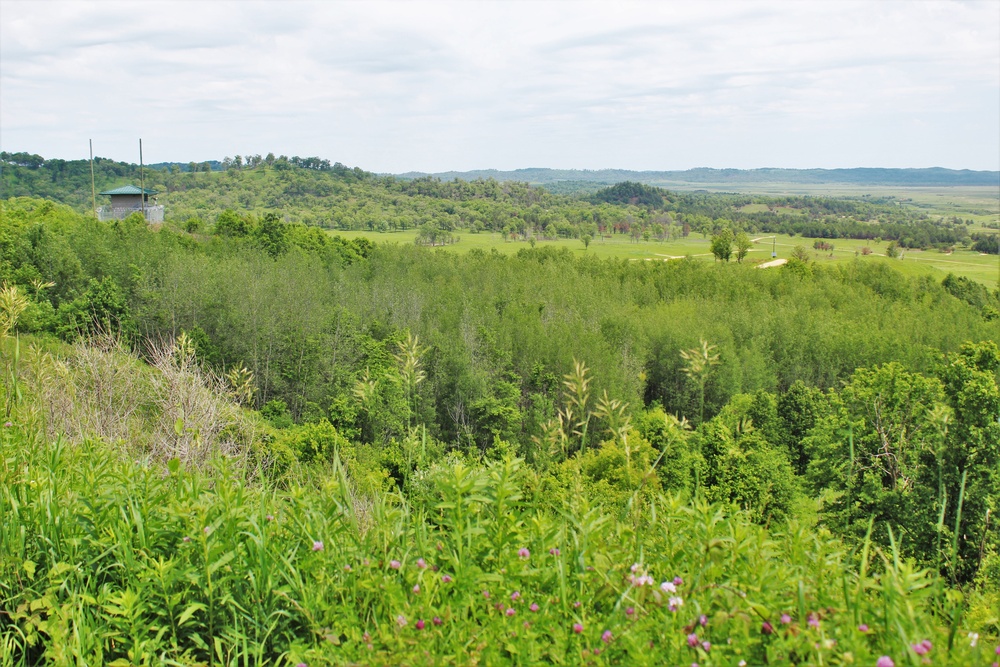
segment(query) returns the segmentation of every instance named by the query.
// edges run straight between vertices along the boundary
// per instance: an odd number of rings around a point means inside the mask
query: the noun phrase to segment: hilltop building
[[[110,205],[106,205],[98,209],[98,218],[102,221],[122,219],[135,212],[144,213],[147,222],[163,222],[164,216],[164,206],[156,204],[155,196],[158,192],[147,189],[143,190],[133,185],[127,185],[115,189],[101,192],[101,196],[110,196]],[[150,204],[150,196],[154,197]]]

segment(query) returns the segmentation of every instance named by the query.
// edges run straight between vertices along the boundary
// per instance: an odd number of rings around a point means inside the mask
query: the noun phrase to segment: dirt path
[[[788,259],[783,258],[779,258],[771,261],[759,264],[756,268],[770,268],[780,266],[787,263]]]

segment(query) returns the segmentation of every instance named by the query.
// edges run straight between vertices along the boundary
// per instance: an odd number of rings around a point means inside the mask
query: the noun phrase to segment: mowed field
[[[992,288],[997,286],[1000,278],[1000,256],[990,256],[967,250],[957,250],[950,254],[937,251],[904,250],[900,258],[890,259],[884,256],[888,243],[846,239],[826,240],[834,245],[833,252],[813,250],[814,239],[782,235],[755,237],[756,242],[744,262],[760,263],[772,260],[772,247],[778,258],[788,258],[797,245],[807,249],[812,260],[821,264],[855,261],[886,262],[908,275],[929,274],[940,280],[950,273],[971,278]],[[715,261],[710,249],[710,239],[694,233],[687,238],[663,241],[633,242],[629,236],[619,235],[594,239],[587,249],[579,239],[537,240],[536,246],[566,247],[577,256],[591,255],[603,258],[625,258],[635,261],[671,261],[689,256],[704,261]],[[531,245],[528,241],[505,241],[500,234],[457,232],[458,243],[438,247],[445,251],[463,253],[475,249],[512,254]],[[394,232],[342,231],[334,230],[329,233],[349,238],[366,237],[377,243],[414,244],[417,231]],[[869,256],[862,255],[862,248],[867,247],[873,252]]]

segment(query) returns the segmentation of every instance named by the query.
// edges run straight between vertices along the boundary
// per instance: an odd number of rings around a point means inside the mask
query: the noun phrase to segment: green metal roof
[[[127,185],[112,190],[101,192],[100,195],[139,195],[143,193],[143,190],[136,186],[132,185]],[[145,189],[145,195],[154,195],[159,194],[155,191]]]

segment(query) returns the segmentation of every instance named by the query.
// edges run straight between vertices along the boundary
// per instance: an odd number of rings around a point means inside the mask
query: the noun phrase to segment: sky
[[[0,149],[66,159],[87,158],[90,139],[96,155],[137,163],[139,137],[146,163],[201,161],[246,154],[317,156],[372,171],[389,173],[538,167],[594,169],[929,167],[1000,170],[1000,1],[785,1],[619,2],[420,2],[69,2],[0,0]]]

